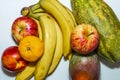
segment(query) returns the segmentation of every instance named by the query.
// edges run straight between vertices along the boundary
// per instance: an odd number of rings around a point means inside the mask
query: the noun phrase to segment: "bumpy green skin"
[[[77,24],[86,23],[88,23],[94,26],[95,26],[99,33],[100,37],[100,44],[99,44],[97,52],[99,53],[99,55],[103,57],[107,60],[111,62],[115,62],[120,61],[120,24],[118,19],[116,15],[110,6],[103,1],[105,0],[71,0],[71,2],[73,13],[75,17]]]

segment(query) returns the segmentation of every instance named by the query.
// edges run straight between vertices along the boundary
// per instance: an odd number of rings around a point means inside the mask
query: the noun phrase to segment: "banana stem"
[[[40,13],[45,11],[43,9],[39,7],[39,8],[31,12],[36,13]]]
[[[35,4],[30,6],[29,7],[33,13],[37,13],[45,11],[40,7],[40,6],[39,2]]]
[[[40,4],[38,3],[35,4],[30,6],[30,7],[32,11],[36,10],[40,8]]]
[[[36,13],[32,11],[30,7],[24,7],[21,11],[21,15],[25,16],[29,16],[35,18],[35,19],[39,19],[39,16],[42,15],[43,11],[41,11],[41,8],[37,9],[37,12],[35,9]]]
[[[31,16],[37,18],[39,16],[37,15],[33,15],[37,13],[37,14],[40,13],[44,12],[44,11],[40,6],[39,2],[35,4],[28,7],[26,7],[22,8],[21,13],[23,16]]]
[[[29,15],[30,11],[30,8],[28,7],[24,7],[23,9],[22,7],[21,14],[21,15],[25,16]]]

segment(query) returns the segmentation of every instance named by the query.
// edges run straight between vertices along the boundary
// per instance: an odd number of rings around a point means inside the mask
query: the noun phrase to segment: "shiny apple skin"
[[[12,27],[12,31],[11,29],[13,37],[15,40],[15,41],[19,43],[21,40],[22,39],[26,36],[32,36],[30,35],[34,36],[38,36],[38,26],[36,22],[34,22],[36,21],[32,19],[32,18],[24,16],[20,17],[19,17],[13,22]]]
[[[7,48],[6,48],[3,53],[2,56],[2,58],[1,58],[3,69],[4,67],[7,71],[16,72],[23,70],[27,65],[29,63],[23,59],[22,58],[19,53],[18,48],[17,46],[11,46]]]
[[[78,53],[81,54],[88,54],[95,50],[99,43],[99,35],[97,31],[93,26],[86,24],[83,24],[79,25],[76,27],[75,28],[72,32],[71,35],[71,39],[70,40],[72,49]]]

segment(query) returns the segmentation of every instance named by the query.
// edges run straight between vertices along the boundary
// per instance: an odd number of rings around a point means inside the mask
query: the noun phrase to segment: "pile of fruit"
[[[72,31],[76,25],[76,23],[72,13],[70,10],[58,1],[56,0],[39,0],[41,1],[37,3],[28,7],[23,7],[23,9],[21,9],[21,12],[22,16],[18,17],[13,23],[11,29],[12,34],[13,38],[17,44],[17,46],[10,46],[12,47],[6,49],[3,54],[2,61],[4,67],[11,71],[16,72],[17,70],[17,73],[16,80],[28,80],[32,77],[34,76],[35,80],[40,80],[45,79],[48,75],[52,74],[58,65],[63,55],[66,60],[70,59],[72,55],[71,51],[70,40],[70,36]],[[14,47],[16,48],[16,52],[14,48]],[[9,60],[9,64],[8,62],[7,60]],[[14,68],[13,70],[13,66],[14,64]],[[19,53],[19,56],[15,56],[18,55]],[[12,51],[12,52],[10,51],[11,49]],[[10,57],[10,58],[7,57],[11,56]],[[10,62],[11,59],[11,64]]]
[[[63,56],[65,60],[70,60],[69,68],[70,78],[72,80],[99,80],[100,76],[100,61],[98,60],[98,56],[102,57],[106,60],[110,62],[116,62],[120,60],[120,43],[119,39],[120,33],[119,29],[120,23],[116,16],[110,7],[102,0],[87,0],[89,1],[83,0],[71,0],[72,11],[57,0],[40,0],[39,2],[30,6],[22,8],[21,13],[22,16],[17,18],[13,23],[11,29],[12,34],[13,38],[17,45],[18,46],[11,46],[6,49],[3,53],[2,58],[2,64],[5,69],[9,71],[17,73],[15,80],[30,80],[33,76],[35,80],[42,80],[46,79],[46,77],[54,72]]]

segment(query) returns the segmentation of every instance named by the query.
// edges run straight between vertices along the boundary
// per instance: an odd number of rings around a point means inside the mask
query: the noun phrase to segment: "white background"
[[[1,57],[2,53],[4,50],[5,49],[10,46],[16,45],[14,41],[12,40],[11,33],[11,27],[12,23],[17,17],[21,16],[20,12],[23,7],[32,5],[33,4],[38,2],[40,0],[2,0],[0,3],[0,38],[1,36],[0,41],[0,79],[3,80],[14,80],[15,76],[12,74],[6,74],[1,68]],[[120,78],[120,69],[119,65],[120,65],[119,63],[114,65],[108,64],[107,65],[102,62],[101,63],[101,80],[119,80]],[[62,59],[59,65],[54,73],[55,74],[53,74],[46,79],[48,80],[69,80],[68,69],[68,61],[65,61]],[[119,19],[120,19],[120,1],[118,0],[105,0],[112,8],[116,14]],[[70,0],[60,0],[64,5],[70,8]],[[33,78],[31,79],[33,80]]]

